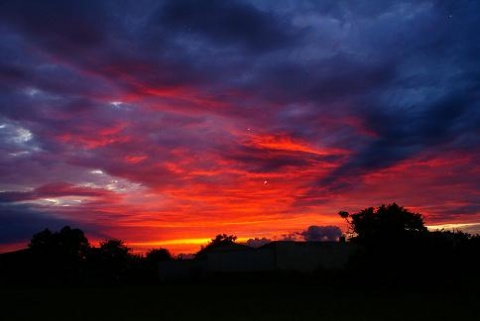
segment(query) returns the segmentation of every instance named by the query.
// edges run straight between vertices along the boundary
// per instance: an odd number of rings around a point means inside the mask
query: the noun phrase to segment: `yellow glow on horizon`
[[[431,225],[426,225],[426,226],[430,231],[441,230],[443,229],[447,230],[454,229],[459,229],[467,227],[476,226],[480,226],[480,223],[451,223],[447,224]]]
[[[178,245],[205,245],[209,243],[212,239],[213,238],[190,238],[186,239],[177,239],[161,241],[139,242],[129,242],[128,244],[132,246],[139,246],[143,247],[151,246],[155,246]],[[237,238],[237,242],[242,243],[240,242],[245,242],[250,238],[243,237],[241,238]]]
[[[188,239],[176,239],[161,241],[138,242],[130,242],[127,244],[134,246],[155,246],[176,245],[199,245],[208,243],[211,239],[212,238],[190,238]]]
[[[127,246],[133,247],[133,253],[145,254],[149,250],[156,248],[165,248],[174,255],[185,254],[193,254],[199,251],[202,246],[206,246],[213,238],[187,238],[185,239],[176,239],[160,241],[136,242],[127,242]],[[236,241],[238,243],[245,243],[250,237],[238,237]]]

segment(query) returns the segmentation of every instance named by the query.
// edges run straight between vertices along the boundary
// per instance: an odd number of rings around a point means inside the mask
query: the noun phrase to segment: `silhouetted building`
[[[229,251],[224,249],[223,251],[212,251],[207,256],[206,268],[208,272],[239,272],[288,271],[306,273],[311,273],[320,269],[324,269],[328,270],[345,268],[348,261],[353,252],[356,248],[354,244],[342,242],[307,242],[277,241],[268,244],[257,249],[247,248],[240,250]]]
[[[200,277],[205,277],[211,274],[222,273],[259,273],[292,272],[308,274],[323,270],[345,269],[350,258],[357,249],[357,245],[346,242],[308,242],[276,241],[256,249],[240,244],[231,244],[210,249],[202,254],[202,260],[182,260],[171,262],[162,262],[159,267],[160,278],[164,280],[183,279],[193,278],[193,274]]]

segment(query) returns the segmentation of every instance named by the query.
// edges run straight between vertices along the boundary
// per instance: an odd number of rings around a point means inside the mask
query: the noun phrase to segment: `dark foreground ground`
[[[366,320],[370,321],[381,320],[480,320],[480,295],[474,291],[467,293],[452,291],[408,291],[401,293],[390,291],[352,290],[308,284],[240,284],[193,284],[145,286],[49,288],[5,287],[0,289],[0,319],[5,321],[16,320],[89,320],[115,321],[170,320],[215,320],[230,321],[238,320],[259,321],[274,320],[278,321],[287,320]]]

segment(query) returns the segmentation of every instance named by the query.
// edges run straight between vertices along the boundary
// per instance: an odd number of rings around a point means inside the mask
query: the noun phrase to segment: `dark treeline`
[[[145,256],[134,254],[121,240],[111,239],[100,242],[99,247],[92,247],[81,230],[66,226],[58,232],[52,232],[47,229],[34,235],[29,244],[27,249],[1,255],[0,260],[0,266],[1,272],[0,279],[2,283],[11,284],[56,285],[91,284],[111,285],[128,283],[140,284],[153,282],[158,279],[157,266],[159,262],[173,259],[171,255],[167,249],[154,249],[147,252]]]
[[[344,269],[335,271],[319,269],[313,275],[281,274],[281,280],[303,280],[347,288],[353,286],[357,288],[429,289],[433,288],[446,289],[474,289],[480,287],[480,236],[467,234],[460,231],[428,231],[420,214],[412,213],[394,203],[387,206],[383,205],[377,208],[368,208],[353,214],[339,212],[340,216],[347,220],[349,226],[348,241],[356,245],[358,249]],[[160,282],[158,263],[174,259],[166,249],[153,249],[143,256],[134,254],[121,240],[112,239],[101,242],[98,247],[91,246],[82,231],[68,226],[57,232],[46,230],[35,234],[25,250],[0,255],[0,281],[5,284],[48,285],[81,285],[96,284],[105,285],[128,284],[150,284]],[[197,253],[197,260],[204,260],[210,250],[235,244],[236,236],[220,234]],[[252,281],[279,280],[278,275],[248,275]],[[231,282],[238,276],[231,274],[228,278]]]

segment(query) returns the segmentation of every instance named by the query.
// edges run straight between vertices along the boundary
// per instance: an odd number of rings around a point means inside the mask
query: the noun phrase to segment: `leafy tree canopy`
[[[60,257],[68,257],[72,259],[84,259],[87,252],[90,247],[88,240],[80,229],[73,229],[68,226],[64,226],[59,232],[52,232],[47,229],[34,235],[33,236],[29,244],[29,248],[35,253]]]
[[[201,250],[196,254],[196,258],[204,258],[207,252],[212,249],[220,247],[227,246],[233,244],[235,244],[237,237],[233,235],[222,234],[218,234],[215,238],[211,239],[211,240],[206,246],[202,246]]]
[[[167,261],[172,259],[172,255],[171,254],[167,249],[161,248],[159,249],[153,249],[147,252],[145,258],[147,262],[153,262],[151,263],[158,262]]]
[[[222,234],[218,234],[215,238],[213,238],[210,242],[205,248],[210,248],[222,246],[232,244],[236,242],[237,237],[233,235]]]
[[[99,252],[101,256],[105,259],[114,260],[123,260],[127,259],[130,255],[131,249],[125,245],[125,244],[122,240],[114,239],[111,239],[100,242]]]
[[[342,217],[348,220],[351,230],[355,236],[353,240],[361,242],[376,242],[384,240],[400,240],[418,233],[422,233],[427,231],[421,214],[411,212],[400,206],[395,203],[387,205],[382,205],[376,209],[372,207],[364,209],[356,213],[352,214],[343,211],[338,214]]]

